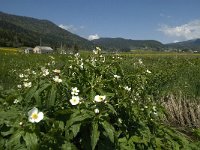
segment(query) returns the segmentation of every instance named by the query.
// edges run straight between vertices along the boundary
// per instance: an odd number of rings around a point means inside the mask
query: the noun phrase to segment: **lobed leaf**
[[[91,135],[91,144],[92,150],[94,150],[96,146],[99,139],[100,133],[98,130],[98,123],[97,122],[93,122],[92,124]]]
[[[101,122],[101,123],[109,138],[112,143],[114,143],[114,135],[115,131],[113,126],[109,123],[106,121],[105,121]]]

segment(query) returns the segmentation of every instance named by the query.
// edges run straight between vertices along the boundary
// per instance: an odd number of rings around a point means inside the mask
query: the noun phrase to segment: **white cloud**
[[[88,36],[88,40],[92,40],[99,39],[100,38],[98,34],[93,34],[95,35],[90,35]]]
[[[72,25],[66,25],[60,24],[59,27],[63,29],[67,30],[74,33],[75,32],[77,31],[77,28]]]
[[[167,25],[162,25],[160,29],[158,30],[164,33],[166,35],[172,37],[179,38],[181,40],[188,40],[193,39],[200,38],[200,20],[194,20],[196,21],[192,21],[186,24],[180,25],[181,26],[176,26],[172,27]]]
[[[174,40],[173,43],[178,43],[179,41],[178,40]]]

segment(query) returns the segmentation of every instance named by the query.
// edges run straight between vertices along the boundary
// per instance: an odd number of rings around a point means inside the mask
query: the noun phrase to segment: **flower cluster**
[[[101,50],[101,48],[100,47],[96,47],[94,51],[93,49],[93,52],[95,55],[100,54]]]
[[[60,76],[56,76],[52,78],[54,79],[53,80],[58,83],[61,83],[62,81],[63,80],[58,77]]]
[[[57,69],[53,70],[54,73],[59,73],[57,74],[61,73],[61,71]]]
[[[71,91],[72,97],[70,100],[70,102],[72,105],[76,105],[80,103],[80,99],[78,95],[79,91],[77,87],[72,87]]]
[[[49,74],[49,70],[44,67],[41,68],[42,74],[44,76],[50,75]]]
[[[75,96],[73,95],[78,95],[79,91],[77,87],[72,87],[71,92],[72,95]]]
[[[30,82],[28,78],[30,74],[31,74],[30,69],[26,69],[28,70],[25,70],[26,74],[21,74],[23,73],[19,74],[20,79],[22,82],[22,83],[17,85],[17,86],[20,90],[22,87],[28,88],[32,87],[32,82]]]

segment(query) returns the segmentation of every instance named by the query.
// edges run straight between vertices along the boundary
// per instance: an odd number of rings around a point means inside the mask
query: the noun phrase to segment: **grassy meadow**
[[[0,142],[0,148],[7,149],[21,149],[25,148],[34,149],[56,148],[61,149],[102,149],[188,149],[198,149],[200,136],[200,54],[187,53],[161,52],[146,52],[136,51],[129,53],[125,53],[101,54],[101,50],[97,48],[94,53],[84,52],[80,52],[80,55],[42,54],[22,54],[19,49],[9,48],[0,48],[0,114],[5,117],[0,119],[0,127],[1,131]],[[44,119],[35,123],[31,121],[27,119],[27,114],[34,106],[44,113]]]

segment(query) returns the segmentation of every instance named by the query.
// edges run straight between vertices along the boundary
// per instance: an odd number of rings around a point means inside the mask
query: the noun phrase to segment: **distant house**
[[[33,50],[34,53],[44,54],[47,53],[52,53],[53,51],[54,50],[50,47],[44,46],[36,46]]]
[[[24,52],[24,53],[29,54],[29,53],[33,53],[33,48],[29,47],[25,49]]]

